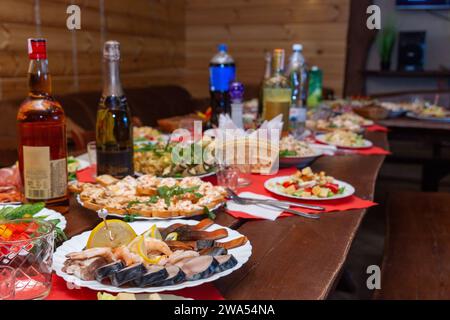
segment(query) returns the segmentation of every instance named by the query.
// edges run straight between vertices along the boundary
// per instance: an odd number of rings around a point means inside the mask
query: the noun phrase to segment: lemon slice
[[[99,224],[92,230],[87,242],[86,248],[103,247],[110,247],[114,248],[118,247],[122,245],[128,245],[132,240],[136,238],[136,234],[129,224],[121,220],[115,219],[111,220],[107,220],[108,229],[105,227],[105,220]]]
[[[161,260],[162,256],[158,255],[148,255],[147,252],[145,245],[145,239],[142,235],[138,237],[139,239],[135,246],[133,247],[136,249],[136,253],[143,258],[146,263],[152,264],[156,264]]]
[[[149,238],[148,237],[154,238],[160,240],[162,240],[162,236],[158,229],[156,225],[155,224],[148,228],[150,229],[146,231],[141,235],[145,238]]]
[[[178,237],[178,233],[177,232],[173,232],[171,233],[170,233],[167,235],[165,240],[168,241],[176,241]]]

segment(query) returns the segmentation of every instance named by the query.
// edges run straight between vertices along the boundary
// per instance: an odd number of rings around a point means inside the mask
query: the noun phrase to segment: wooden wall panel
[[[208,65],[209,61],[216,51],[217,44],[223,42],[227,43],[231,54],[236,60],[238,77],[241,81],[252,84],[259,84],[264,72],[264,51],[276,48],[284,48],[290,55],[292,43],[302,42],[308,65],[319,65],[324,70],[324,85],[334,89],[337,95],[341,95],[343,86],[350,0],[210,0],[186,0],[186,57],[185,86],[196,96],[208,96]]]
[[[1,0],[0,5],[0,99],[24,98],[27,90],[26,76],[28,64],[26,41],[29,37],[41,36],[48,39],[48,58],[54,81],[54,92],[59,95],[74,92],[101,90],[102,77],[101,72],[102,41],[112,39],[118,40],[121,44],[122,56],[121,68],[124,87],[136,87],[154,84],[180,84],[182,80],[182,73],[185,63],[185,0],[19,0]],[[66,27],[66,7],[72,3],[81,6],[81,30],[69,31]],[[36,17],[41,21],[39,26]]]

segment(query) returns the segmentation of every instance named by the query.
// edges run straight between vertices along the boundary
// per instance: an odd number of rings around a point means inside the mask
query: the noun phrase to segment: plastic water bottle
[[[292,91],[291,102],[291,106],[289,115],[290,127],[290,131],[294,136],[299,137],[304,133],[306,118],[306,100],[307,96],[306,92],[307,76],[307,68],[305,59],[302,53],[303,48],[301,44],[293,44],[293,52],[290,58],[288,67],[286,70],[286,75],[290,81]]]
[[[238,82],[232,82],[230,86],[230,93],[229,91],[231,102],[231,118],[237,127],[242,129],[244,127],[243,122],[243,109],[244,91],[244,87],[242,83]]]
[[[223,113],[231,114],[229,95],[229,90],[231,82],[235,80],[236,74],[236,68],[234,60],[227,52],[227,46],[221,43],[218,47],[218,52],[212,59],[209,66],[210,76],[210,90],[212,113],[211,123],[217,125],[218,120],[218,116]]]

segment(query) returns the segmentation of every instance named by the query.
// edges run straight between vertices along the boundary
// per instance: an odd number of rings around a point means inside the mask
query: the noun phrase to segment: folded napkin
[[[229,115],[223,114],[219,116],[219,127],[209,134],[214,134],[216,147],[215,154],[216,159],[219,164],[240,164],[252,162],[253,163],[264,161],[266,164],[259,168],[260,173],[271,174],[278,170],[278,149],[283,125],[282,116],[281,114],[269,121],[265,121],[258,129],[245,131],[237,127]],[[234,150],[238,145],[240,149],[237,150],[249,150],[248,156],[245,152],[229,152],[229,150]]]
[[[269,206],[259,205],[242,205],[238,204],[233,201],[227,201],[227,209],[231,212],[241,212],[246,213],[253,217],[270,220],[273,221],[277,219],[283,212],[283,210],[277,209]],[[262,195],[251,192],[240,192],[239,196],[247,198],[262,200],[260,199],[278,200],[274,198]]]
[[[77,288],[69,287],[65,280],[53,273],[52,282],[52,287],[50,293],[46,299],[47,300],[97,300],[97,291],[86,288]],[[224,298],[212,283],[206,283],[196,287],[192,287],[170,292],[161,292],[161,294],[171,294],[196,300],[224,300]]]
[[[314,143],[310,143],[310,145],[312,148],[320,150],[323,154],[324,155],[329,155],[331,156],[335,154],[337,150],[337,147],[335,146],[322,144]]]
[[[95,163],[94,165],[93,165],[77,171],[76,174],[77,181],[87,183],[95,183],[95,178],[97,170]]]
[[[380,132],[386,132],[386,133],[390,130],[387,127],[376,124],[373,124],[373,125],[365,127],[365,130],[368,131],[373,132],[377,131]]]
[[[265,189],[264,182],[268,179],[278,176],[285,176],[292,175],[296,170],[296,168],[288,168],[284,169],[280,169],[277,175],[271,176],[270,177],[259,175],[252,175],[252,184],[239,190],[241,195],[243,196],[249,192],[257,194],[263,197],[267,197],[301,203],[321,206],[325,208],[325,211],[320,212],[308,209],[293,207],[290,208],[303,212],[310,213],[336,212],[357,209],[363,209],[378,205],[374,202],[369,200],[365,200],[353,195],[349,197],[341,199],[321,201],[315,200],[300,200],[279,196],[272,193]],[[236,206],[231,208],[227,207],[227,212],[235,218],[250,219],[265,219],[264,214],[259,212],[255,213],[255,211],[263,209],[257,209],[251,208],[244,211],[235,210]],[[277,217],[293,216],[291,214],[287,213],[283,213]],[[275,216],[275,211],[271,213]]]

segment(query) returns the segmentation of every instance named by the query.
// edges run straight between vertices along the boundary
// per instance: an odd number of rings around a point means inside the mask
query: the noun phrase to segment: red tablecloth
[[[383,132],[387,133],[389,130],[388,128],[377,124],[376,124],[369,126],[365,127],[366,132],[367,131],[374,132],[376,131]]]
[[[64,279],[60,278],[59,276],[53,275],[52,282],[52,288],[50,293],[46,300],[97,300],[97,291],[86,288],[73,288],[73,286],[68,286]],[[187,288],[175,291],[161,292],[168,294],[172,294],[196,300],[224,300],[223,296],[219,292],[212,283],[207,283],[197,287]]]
[[[287,200],[301,203],[317,205],[324,207],[326,212],[332,212],[345,211],[355,209],[362,209],[377,205],[376,203],[369,200],[365,200],[353,195],[349,197],[342,199],[322,201],[306,200],[299,201],[294,199],[282,197],[274,194],[265,189],[264,182],[268,179],[279,176],[285,176],[293,174],[296,170],[296,168],[288,168],[284,169],[280,169],[278,173],[274,176],[252,175],[252,182],[249,186],[239,189],[238,193],[247,191],[271,197],[282,200]],[[246,213],[227,210],[229,214],[237,218],[254,219],[260,219]],[[300,211],[311,213],[321,213],[317,211],[301,208]],[[292,216],[290,213],[283,213],[280,217]]]
[[[79,169],[76,173],[77,180],[80,182],[89,183],[95,183],[96,167],[97,166],[93,165],[80,170]]]

